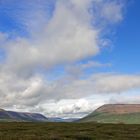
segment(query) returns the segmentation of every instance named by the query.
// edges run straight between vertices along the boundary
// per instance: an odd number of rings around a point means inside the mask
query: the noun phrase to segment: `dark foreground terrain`
[[[14,123],[12,122],[6,123],[2,122],[4,123],[0,123],[0,140],[140,140],[140,125],[133,125],[115,124],[106,124],[86,123]]]

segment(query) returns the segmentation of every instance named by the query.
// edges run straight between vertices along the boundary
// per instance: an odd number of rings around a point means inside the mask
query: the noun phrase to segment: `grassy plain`
[[[0,123],[0,140],[140,140],[140,125],[131,125],[117,124],[107,124],[87,123],[28,123],[22,122],[18,123],[10,122],[9,123],[3,122],[4,123]]]

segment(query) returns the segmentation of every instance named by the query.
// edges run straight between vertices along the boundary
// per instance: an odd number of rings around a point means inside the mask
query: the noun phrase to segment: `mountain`
[[[108,105],[104,105],[100,107],[93,112],[87,116],[77,121],[80,122],[90,122],[107,123],[117,123],[134,124],[140,124],[140,104],[106,104]]]
[[[78,120],[78,118],[66,118],[68,119],[55,117],[54,118],[52,117],[53,118],[48,118],[48,121],[51,122],[73,122]]]
[[[0,110],[0,121],[7,121],[11,122],[15,121],[19,122],[20,121],[30,121],[28,122],[32,121],[30,122],[35,121],[42,122],[43,120],[43,122],[48,120],[46,117],[41,114],[37,113],[33,113],[21,112],[8,111],[1,109]]]

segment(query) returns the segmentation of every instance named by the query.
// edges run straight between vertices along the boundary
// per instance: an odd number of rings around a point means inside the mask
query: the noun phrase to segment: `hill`
[[[140,124],[140,104],[106,104],[108,105],[104,105],[100,107],[93,112],[87,116],[79,120],[79,122],[90,122],[107,123],[117,123],[134,124]]]
[[[32,121],[30,122],[35,121],[47,121],[48,119],[44,116],[42,114],[36,113],[20,112],[8,111],[1,109],[0,110],[0,121],[12,122],[15,121],[13,122],[28,121]]]

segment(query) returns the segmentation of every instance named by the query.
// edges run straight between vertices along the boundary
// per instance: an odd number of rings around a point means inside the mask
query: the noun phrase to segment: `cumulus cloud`
[[[109,3],[107,3],[100,9],[102,9],[101,14],[101,16],[105,18],[107,20],[111,21],[112,23],[121,21],[123,19],[122,12],[123,4],[117,1],[113,1]]]
[[[96,81],[96,85],[95,83],[97,89],[99,89],[100,86],[102,88],[98,91],[103,92],[101,91],[109,93],[112,92],[118,92],[118,93],[123,91],[131,89],[140,88],[140,75],[126,75],[110,74],[104,74],[102,75],[103,74],[95,76]]]
[[[79,2],[78,0],[75,1],[71,0],[67,1],[61,0],[57,0],[55,4],[55,8],[50,18],[46,16],[43,4],[45,3],[34,4],[31,2],[25,2],[27,6],[22,7],[23,10],[19,11],[18,20],[26,27],[28,32],[31,36],[30,39],[18,37],[8,43],[7,44],[7,57],[5,69],[11,70],[17,73],[27,73],[28,71],[32,73],[35,69],[39,67],[47,68],[53,67],[58,64],[64,64],[74,62],[88,57],[97,55],[100,51],[100,47],[102,40],[100,37],[101,32],[101,28],[97,28],[97,26],[92,24],[92,22],[96,21],[102,17],[110,19],[106,22],[109,24],[112,20],[119,21],[119,16],[122,17],[122,6],[118,3],[116,1],[112,2],[108,1],[107,2],[101,1],[83,0]],[[104,11],[100,12],[105,15],[95,15],[102,9],[102,11],[105,7],[108,10],[107,15]],[[89,12],[89,9],[94,9],[95,6],[97,10],[93,12],[95,14]],[[119,15],[117,16],[111,16],[112,10],[110,7],[114,6],[113,11],[114,15]],[[28,14],[23,13],[24,9]],[[98,8],[101,6],[103,8]]]
[[[140,97],[137,93],[136,95],[134,92],[132,96],[132,92],[131,95],[130,93],[128,97],[126,94],[122,94],[113,96],[110,98],[108,103],[113,104],[139,104],[140,102]]]
[[[58,0],[60,1],[56,1],[56,7],[50,20],[48,24],[42,24],[42,19],[40,24],[38,23],[39,28],[42,28],[41,33],[33,30],[36,37],[32,40],[27,39],[23,38],[18,38],[12,41],[7,44],[7,51],[8,55],[7,59],[6,68],[18,72],[23,72],[27,69],[33,70],[38,67],[42,67],[49,68],[58,64],[72,62],[83,59],[87,57],[96,55],[99,51],[98,42],[98,34],[99,34],[97,29],[91,29],[93,28],[90,23],[91,20],[88,11],[89,4],[84,5],[80,5],[77,2],[71,1],[66,2],[62,0]],[[40,21],[40,17],[38,17],[37,21]],[[29,25],[33,25],[30,22]],[[30,29],[29,32],[30,34]]]
[[[108,74],[98,74],[91,76],[91,75],[84,79],[72,79],[68,77],[66,77],[51,82],[48,80],[41,78],[41,76],[34,76],[28,79],[19,79],[17,76],[13,77],[6,75],[2,74],[1,77],[1,106],[10,106],[14,104],[18,104],[22,105],[23,104],[28,106],[32,106],[39,103],[46,101],[44,100],[49,100],[53,99],[57,100],[66,99],[75,99],[82,98],[97,94],[103,94],[122,93],[126,91],[131,90],[139,89],[140,87],[140,76],[138,75],[130,75]],[[14,77],[14,81],[13,83],[13,79]]]
[[[78,98],[88,96],[94,94],[102,94],[109,93],[107,94],[117,93],[121,93],[125,91],[131,90],[138,89],[140,88],[140,76],[138,75],[128,75],[110,74],[93,74],[91,77],[91,75],[88,77],[84,79],[70,79],[68,83],[68,81],[66,82],[63,81],[62,83],[59,81],[55,83],[54,88],[55,89],[50,95],[56,94],[55,93],[56,88],[57,90],[57,92],[62,94],[58,94],[54,96],[57,98]],[[66,80],[66,77],[65,78]]]
[[[12,108],[22,110],[26,110],[27,106],[31,111],[34,108],[41,111],[46,112],[45,108],[50,105],[43,103],[52,100],[59,100],[59,102],[55,103],[51,106],[54,110],[58,109],[58,112],[53,112],[53,115],[58,114],[68,114],[87,112],[91,110],[89,103],[85,100],[81,100],[81,98],[101,93],[117,93],[136,88],[140,88],[140,76],[138,75],[101,74],[95,74],[81,78],[84,69],[99,67],[107,67],[111,65],[109,63],[105,64],[93,61],[94,62],[89,61],[83,64],[76,64],[76,67],[71,66],[75,63],[95,56],[101,52],[101,48],[106,43],[106,38],[101,38],[102,34],[105,34],[106,25],[115,24],[119,22],[123,19],[123,13],[124,3],[119,2],[116,0],[111,1],[97,0],[59,0],[53,1],[51,5],[48,1],[40,1],[36,0],[36,2],[24,0],[20,5],[17,0],[13,0],[16,2],[17,10],[12,8],[12,3],[8,1],[3,2],[4,5],[10,6],[7,12],[5,9],[6,15],[16,20],[14,23],[18,24],[27,32],[28,36],[22,36],[17,34],[11,37],[12,33],[6,34],[0,33],[0,43],[5,52],[6,57],[0,67],[0,93],[0,107]],[[56,80],[52,81],[46,78],[45,73],[59,65],[63,65],[65,74]],[[71,103],[64,106],[69,99],[76,99]],[[42,68],[45,72],[39,73]],[[55,109],[55,105],[59,107]],[[65,101],[62,99],[68,99]]]
[[[14,105],[14,106],[10,108],[10,107],[7,109],[13,109],[14,107],[14,110],[26,111],[43,113],[48,117],[55,117],[68,118],[79,118],[84,116],[88,114],[96,109],[100,106],[109,101],[102,98],[98,99],[86,99],[80,98],[82,99],[64,99],[59,101],[51,100],[47,100],[47,101],[40,104],[34,105],[34,107],[27,107],[23,105]]]
[[[92,7],[91,12],[93,12],[93,14],[97,15],[93,17],[95,18],[93,19],[97,19],[93,22],[94,24],[98,23],[98,26],[102,26],[103,27],[109,25],[107,24],[111,25],[119,22],[122,21],[124,12],[125,10],[126,1],[125,0],[119,1],[121,0],[109,0],[105,2],[104,0],[95,0],[93,1],[94,5],[93,8]]]
[[[55,117],[59,116],[60,117],[67,118],[82,117],[88,114],[103,104],[104,104],[104,101],[102,100],[98,101],[98,102],[94,100],[82,99],[78,99],[72,100],[73,99],[69,100],[62,100],[57,102],[53,102],[40,106],[40,108],[44,109],[45,114],[48,114],[50,118],[51,117],[53,116]]]

